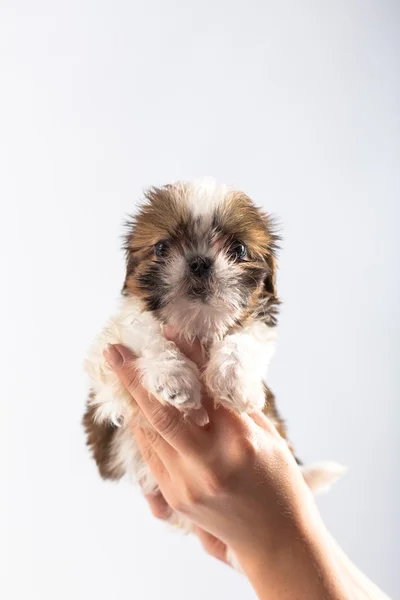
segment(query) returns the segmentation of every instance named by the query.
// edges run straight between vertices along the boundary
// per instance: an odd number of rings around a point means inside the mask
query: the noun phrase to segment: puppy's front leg
[[[171,404],[183,412],[189,412],[201,408],[201,386],[200,377],[196,365],[184,356],[173,342],[166,340],[160,330],[160,325],[149,312],[140,312],[140,306],[133,298],[123,300],[119,309],[94,341],[85,364],[85,368],[90,378],[95,396],[91,404],[96,405],[96,418],[103,422],[108,421],[120,424],[126,416],[130,419],[130,397],[104,359],[102,352],[107,344],[122,344],[131,350],[136,356],[135,365],[138,370],[143,384],[150,394],[164,404]]]
[[[263,323],[254,322],[238,331],[229,335],[212,347],[209,361],[204,376],[206,385],[216,402],[240,412],[248,412],[255,408],[262,409],[265,403],[265,394],[263,382],[263,378],[266,374],[269,361],[274,352],[276,334],[274,328],[269,327]]]
[[[160,335],[145,347],[137,361],[136,365],[140,372],[144,387],[163,404],[171,404],[183,412],[188,413],[201,407],[201,384],[198,370],[195,364],[184,356],[173,342],[168,341]]]

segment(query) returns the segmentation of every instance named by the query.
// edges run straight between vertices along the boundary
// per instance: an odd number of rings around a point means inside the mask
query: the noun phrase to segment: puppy
[[[205,385],[214,401],[238,412],[260,409],[272,420],[282,437],[287,439],[285,425],[277,410],[273,394],[263,382],[269,362],[274,352],[279,301],[276,288],[276,255],[278,238],[271,218],[253,204],[246,194],[208,179],[195,182],[181,182],[148,190],[141,208],[128,224],[125,244],[126,258],[126,276],[118,309],[91,347],[85,366],[92,383],[84,419],[88,443],[102,478],[117,480],[126,474],[138,479],[146,494],[156,492],[157,484],[137,449],[129,424],[135,418],[134,409],[125,390],[104,360],[102,352],[107,343],[122,343],[139,356],[136,365],[141,374],[144,387],[163,404],[170,404],[201,422],[204,415],[201,405],[201,386]],[[201,377],[196,366],[163,336],[163,324],[174,326],[186,340],[199,339],[208,355],[208,363]],[[303,469],[304,478],[314,491],[330,485],[342,472],[342,468],[333,463],[321,463]],[[175,514],[171,519],[182,527],[190,529],[190,524]]]

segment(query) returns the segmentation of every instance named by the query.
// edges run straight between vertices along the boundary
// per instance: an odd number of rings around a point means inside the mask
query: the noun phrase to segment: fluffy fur
[[[217,402],[239,412],[260,408],[273,422],[286,440],[285,426],[277,411],[273,395],[263,382],[275,346],[278,300],[276,289],[276,252],[278,240],[271,218],[257,208],[245,194],[209,179],[192,183],[182,182],[148,190],[139,211],[128,224],[125,247],[127,270],[119,307],[91,347],[84,365],[92,383],[84,421],[88,442],[103,478],[116,479],[126,475],[139,481],[145,493],[156,491],[156,483],[137,449],[129,425],[131,419],[138,418],[124,389],[103,358],[102,351],[107,343],[122,343],[139,357],[137,363],[145,387],[163,404],[172,404],[184,413],[196,414],[201,423],[201,385],[205,385]],[[187,339],[199,338],[208,354],[207,367],[201,377],[195,365],[183,355],[175,345],[164,338],[162,326],[167,323],[175,327]],[[326,487],[341,474],[341,468],[333,463],[304,468],[304,475],[311,488]],[[182,527],[190,528],[190,524],[176,515],[172,519]]]

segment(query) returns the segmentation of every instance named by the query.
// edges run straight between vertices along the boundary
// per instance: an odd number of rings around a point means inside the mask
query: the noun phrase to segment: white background
[[[392,596],[399,597],[399,522],[400,488],[398,458],[400,449],[399,304],[400,139],[399,128],[399,3],[387,0],[286,1],[190,0],[182,1],[3,0],[0,6],[1,93],[0,98],[1,300],[1,545],[6,557],[1,560],[0,595],[5,600],[62,600],[254,598],[245,580],[205,555],[195,539],[183,538],[152,518],[137,489],[102,482],[87,454],[80,422],[86,393],[81,366],[87,347],[112,308],[124,276],[119,237],[125,213],[133,210],[144,186],[207,174],[241,187],[268,210],[280,216],[284,237],[278,285],[283,302],[279,347],[269,375],[298,453],[304,460],[335,459],[351,466],[350,472],[319,504],[329,527],[355,562]]]

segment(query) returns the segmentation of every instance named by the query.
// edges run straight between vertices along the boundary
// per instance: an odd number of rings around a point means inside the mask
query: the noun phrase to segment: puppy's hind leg
[[[115,424],[108,421],[99,421],[96,417],[97,406],[91,403],[94,399],[94,392],[91,392],[87,403],[86,410],[83,417],[83,424],[86,434],[87,444],[96,463],[101,476],[104,479],[119,480],[124,474],[124,470],[121,465],[113,464],[111,458],[116,436],[119,428]]]

